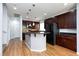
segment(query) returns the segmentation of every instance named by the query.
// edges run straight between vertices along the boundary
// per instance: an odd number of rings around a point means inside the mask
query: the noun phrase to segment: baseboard
[[[10,40],[13,39],[22,39],[19,37],[14,37],[10,38]]]
[[[31,49],[31,51],[37,52],[41,52],[46,51],[46,49],[38,50]]]
[[[30,50],[36,52],[41,52],[46,51],[46,48],[41,50],[39,50],[31,49],[27,43],[25,41],[25,43]]]
[[[2,44],[2,49],[4,50],[8,45],[9,44]]]

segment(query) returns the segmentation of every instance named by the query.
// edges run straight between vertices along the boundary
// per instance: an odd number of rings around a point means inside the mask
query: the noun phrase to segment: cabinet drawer
[[[74,51],[76,51],[76,42],[77,41],[73,40],[67,38],[63,38],[63,44],[64,42],[63,46],[70,49]]]
[[[58,37],[57,35],[56,40],[56,44],[60,45],[61,47],[63,44],[62,37]]]
[[[76,51],[77,46],[76,43],[76,35],[58,35],[56,39],[56,44],[64,47],[70,49],[74,51]]]

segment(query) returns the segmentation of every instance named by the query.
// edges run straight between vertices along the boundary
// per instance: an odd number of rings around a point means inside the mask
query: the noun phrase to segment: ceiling
[[[35,5],[35,7],[33,7],[33,3],[8,3],[6,4],[8,9],[9,15],[13,16],[15,14],[20,14],[22,16],[23,20],[36,21],[38,21],[43,20],[47,18],[56,16],[57,15],[61,14],[70,10],[73,8],[74,8],[75,4],[71,3],[69,3],[66,5],[63,4],[65,3],[34,3]],[[14,10],[14,5],[16,8],[16,10]],[[28,10],[31,9],[31,11]]]

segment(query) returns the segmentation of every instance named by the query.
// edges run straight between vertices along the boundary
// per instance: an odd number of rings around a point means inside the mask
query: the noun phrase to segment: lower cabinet
[[[56,44],[62,46],[63,46],[63,41],[61,36],[57,35],[56,40]]]
[[[22,33],[22,40],[25,40],[25,33]]]
[[[56,43],[56,44],[64,47],[70,49],[74,51],[76,51],[77,46],[76,43],[76,35],[72,35],[71,33],[71,35],[67,35],[66,33],[66,35],[62,34],[58,35],[57,34]]]

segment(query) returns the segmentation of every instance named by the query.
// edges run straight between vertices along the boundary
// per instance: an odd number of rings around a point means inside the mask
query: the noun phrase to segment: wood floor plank
[[[4,48],[3,55],[4,56],[77,56],[76,52],[73,51],[63,47],[57,45],[53,45],[47,44],[47,50],[43,52],[36,52],[30,51],[23,41],[22,41],[19,39],[14,39],[10,40],[10,41],[7,47],[6,48],[5,50]]]

